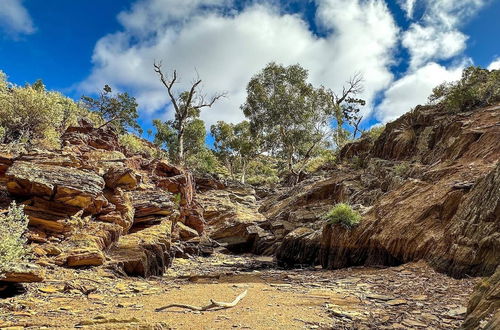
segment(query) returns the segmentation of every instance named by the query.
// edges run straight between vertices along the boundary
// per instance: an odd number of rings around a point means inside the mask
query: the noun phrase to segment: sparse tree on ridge
[[[134,97],[131,96],[127,93],[119,93],[113,97],[111,87],[106,84],[96,99],[88,96],[82,96],[83,103],[86,108],[99,114],[105,121],[99,128],[109,125],[115,129],[118,133],[122,134],[126,133],[129,129],[135,130],[141,134],[142,130],[137,121],[139,116],[137,110],[138,105]]]
[[[362,133],[359,127],[363,117],[359,115],[360,107],[366,104],[365,100],[355,97],[363,92],[363,87],[362,85],[363,79],[360,73],[357,73],[351,77],[342,88],[342,93],[338,94],[331,90],[329,91],[335,108],[336,129],[333,138],[337,147],[342,147],[348,140],[350,135],[349,131],[343,129],[344,125],[346,124],[352,127],[352,138],[355,139],[358,132]]]
[[[192,83],[191,88],[176,95],[174,88],[175,84],[178,83],[176,70],[174,70],[171,78],[167,78],[163,72],[161,66],[162,66],[161,62],[158,63],[154,62],[154,69],[166,89],[175,112],[174,120],[169,124],[175,132],[177,140],[177,161],[182,164],[185,158],[185,143],[184,141],[187,127],[190,121],[199,117],[201,108],[209,108],[213,106],[216,101],[225,96],[225,93],[218,93],[208,99],[199,91],[202,79],[197,79]]]

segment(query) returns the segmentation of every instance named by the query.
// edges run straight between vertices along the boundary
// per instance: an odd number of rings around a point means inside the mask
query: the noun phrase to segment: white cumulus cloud
[[[491,62],[487,68],[489,70],[500,70],[500,57],[498,58],[497,58]]]
[[[16,36],[22,34],[30,34],[35,32],[35,28],[33,24],[32,20],[28,12],[22,3],[22,0],[1,0],[0,7],[0,26],[7,34]]]
[[[418,68],[431,61],[442,60],[449,59],[462,53],[465,48],[468,37],[459,30],[462,25],[482,8],[486,4],[486,0],[417,0],[415,1],[407,0],[405,1],[400,1],[402,8],[406,10],[409,16],[413,17],[413,9],[416,3],[421,3],[425,10],[423,16],[416,21],[412,23],[409,29],[403,33],[402,42],[403,46],[407,48],[411,57],[410,66],[414,69]]]
[[[383,0],[322,0],[317,3],[317,20],[328,32],[325,37],[319,37],[311,32],[309,25],[298,15],[284,14],[277,6],[255,3],[237,12],[230,10],[231,4],[228,0],[191,1],[171,0],[146,0],[135,3],[130,10],[119,14],[123,30],[103,37],[97,42],[92,59],[93,70],[89,77],[79,85],[87,93],[96,91],[106,83],[119,89],[130,89],[138,99],[145,117],[165,116],[165,109],[168,105],[167,94],[153,71],[153,60],[163,60],[163,67],[166,72],[176,69],[181,80],[180,88],[186,88],[198,72],[203,81],[204,91],[208,96],[218,91],[226,91],[229,96],[201,114],[208,126],[218,120],[234,122],[244,119],[239,108],[246,98],[246,85],[251,77],[272,60],[287,65],[299,63],[310,71],[310,80],[315,84],[337,89],[354,73],[359,72],[364,76],[365,92],[363,96],[370,102],[376,94],[388,86],[392,80],[390,68],[392,61],[392,51],[397,43],[398,28]]]
[[[459,79],[462,71],[465,67],[465,63],[451,68],[447,68],[434,62],[431,62],[413,72],[408,74],[397,80],[391,85],[385,93],[383,102],[377,107],[376,118],[383,123],[394,120],[414,107],[419,104],[425,104],[434,87],[444,82],[454,81]]]

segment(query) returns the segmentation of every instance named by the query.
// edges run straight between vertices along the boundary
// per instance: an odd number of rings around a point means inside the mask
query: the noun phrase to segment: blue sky
[[[141,124],[148,129],[152,118],[168,118],[171,113],[166,95],[152,69],[153,59],[163,59],[165,70],[177,69],[186,85],[198,72],[204,81],[204,90],[208,95],[217,91],[228,91],[229,98],[201,115],[209,124],[222,120],[235,122],[243,119],[239,106],[245,98],[245,86],[251,76],[271,60],[286,64],[299,63],[310,70],[310,80],[317,85],[322,84],[335,90],[354,72],[360,71],[366,80],[364,97],[369,102],[365,114],[365,126],[394,119],[415,105],[424,102],[431,88],[439,82],[457,79],[462,68],[471,63],[485,67],[497,67],[500,54],[499,31],[500,1],[466,0],[331,0],[297,1],[167,0],[111,1],[87,0],[0,0],[0,69],[8,75],[11,82],[22,84],[41,78],[49,89],[54,89],[76,99],[83,94],[93,94],[106,82],[117,90],[129,92],[137,97],[141,108]]]

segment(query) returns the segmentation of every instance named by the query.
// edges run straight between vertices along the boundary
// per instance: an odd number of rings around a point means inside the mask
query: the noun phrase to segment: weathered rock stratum
[[[6,208],[12,200],[24,204],[24,210],[29,219],[29,241],[36,256],[36,263],[41,266],[89,267],[103,265],[120,269],[126,274],[147,277],[153,275],[161,275],[169,264],[174,254],[170,248],[176,243],[178,252],[185,246],[175,241],[187,238],[178,236],[179,227],[192,232],[191,238],[202,236],[204,229],[203,214],[194,198],[194,184],[191,174],[164,161],[137,154],[126,157],[118,142],[118,137],[112,130],[105,128],[96,129],[83,120],[78,127],[70,127],[63,136],[61,150],[36,150],[10,149],[5,145],[0,152],[0,187],[2,196],[0,208]],[[24,273],[5,274],[2,280],[24,282],[41,280],[40,274],[28,271]],[[191,242],[191,249],[197,246],[200,240]]]

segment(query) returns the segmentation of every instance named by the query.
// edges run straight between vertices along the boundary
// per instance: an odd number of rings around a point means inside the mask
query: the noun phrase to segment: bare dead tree
[[[207,107],[209,108],[213,106],[215,102],[221,98],[226,96],[226,93],[217,93],[207,100],[207,97],[201,93],[199,87],[202,82],[202,80],[198,77],[193,81],[189,90],[181,92],[176,95],[174,88],[175,84],[178,83],[178,79],[176,70],[174,70],[170,78],[166,77],[162,70],[162,63],[154,61],[153,67],[154,65],[154,70],[158,75],[167,92],[174,109],[175,113],[174,128],[177,132],[178,148],[178,152],[177,156],[180,163],[183,163],[184,159],[184,134],[188,120],[199,115],[200,109]]]
[[[357,133],[361,131],[359,127],[363,117],[359,115],[360,107],[366,104],[365,100],[355,97],[364,92],[363,85],[363,76],[359,72],[352,75],[342,88],[342,92],[340,95],[330,90],[332,101],[336,107],[336,118],[338,127],[337,130],[337,136],[336,140],[337,142],[341,140],[340,129],[345,122],[353,127],[353,138],[356,138]]]

